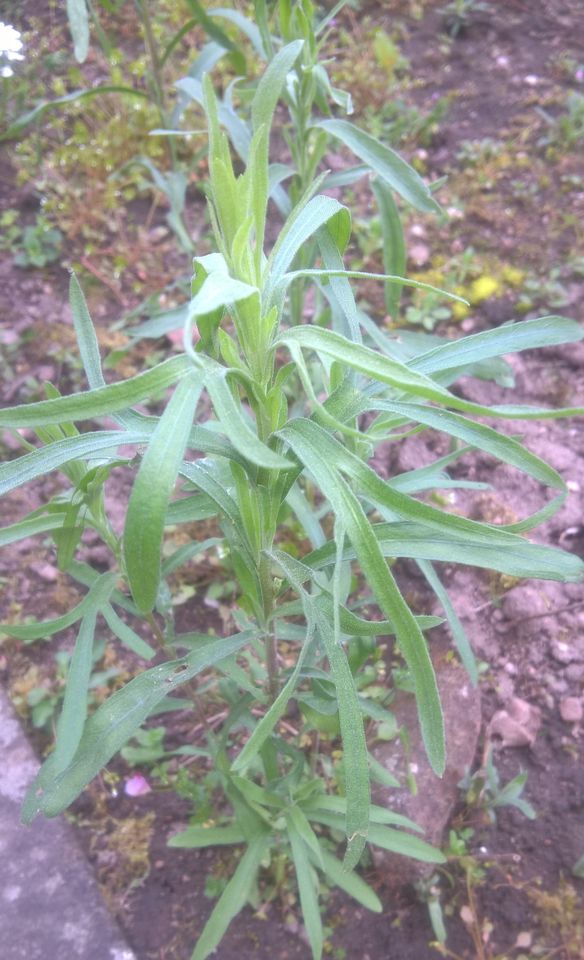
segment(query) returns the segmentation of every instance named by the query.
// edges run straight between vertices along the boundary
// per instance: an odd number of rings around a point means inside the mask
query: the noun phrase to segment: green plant
[[[549,317],[491,330],[454,342],[387,337],[356,304],[350,280],[373,276],[345,268],[342,258],[352,230],[349,210],[339,202],[319,192],[322,174],[295,199],[270,250],[265,237],[270,182],[269,135],[280,93],[294,88],[306,41],[296,38],[276,52],[250,98],[250,137],[236,176],[227,136],[220,127],[233,122],[205,74],[200,93],[209,129],[209,207],[217,251],[195,259],[192,293],[184,326],[184,351],[125,381],[106,384],[92,322],[76,277],[71,280],[71,308],[90,390],[0,411],[0,427],[34,430],[43,445],[0,467],[2,494],[52,470],[61,470],[71,486],[38,511],[0,531],[3,544],[39,533],[56,538],[60,565],[88,590],[74,610],[51,622],[1,625],[8,635],[32,642],[79,623],[54,750],[43,765],[24,803],[24,820],[63,811],[124,744],[182,688],[203,716],[201,741],[184,745],[213,770],[221,790],[214,824],[193,824],[171,841],[174,846],[236,845],[244,850],[199,939],[193,959],[205,960],[246,902],[260,903],[262,868],[282,857],[293,868],[313,957],[321,957],[324,942],[318,895],[321,875],[373,911],[382,909],[376,893],[353,872],[367,843],[438,864],[445,857],[417,836],[415,823],[370,803],[370,778],[387,782],[389,774],[370,759],[369,745],[392,718],[384,698],[372,696],[372,667],[379,659],[378,637],[393,637],[408,676],[399,681],[414,691],[427,755],[438,776],[445,768],[443,719],[425,632],[439,621],[411,613],[387,559],[414,558],[446,611],[460,655],[475,682],[478,672],[467,640],[432,563],[457,560],[516,576],[579,580],[584,564],[573,554],[527,541],[523,533],[559,508],[567,491],[558,473],[514,439],[470,418],[551,418],[583,411],[485,406],[465,400],[447,388],[461,375],[490,376],[508,384],[509,369],[498,357],[524,349],[580,340],[579,325],[561,317]],[[187,541],[169,555],[163,551],[165,528],[217,516],[240,591],[229,637],[176,632],[168,578],[181,564],[217,545],[217,538]],[[497,457],[554,490],[558,494],[537,513],[505,528],[468,520],[418,499],[427,489],[463,484],[444,473],[471,446]],[[144,660],[160,657],[89,715],[87,693],[97,618]],[[387,199],[392,189],[423,210],[437,207],[422,179],[397,154],[339,120],[317,123],[364,153],[377,175],[376,190]],[[433,464],[383,481],[366,463],[375,446],[430,427],[453,438],[453,451]],[[121,538],[110,523],[103,493],[113,468],[122,465],[135,475]],[[95,529],[111,551],[111,572],[101,573],[74,557],[85,527]],[[286,296],[297,282],[311,282],[317,291],[310,322],[299,323]],[[160,415],[138,413],[135,406],[173,390]],[[152,647],[119,613],[142,618],[151,631]],[[304,720],[285,721],[292,699],[311,707]],[[307,538],[287,548],[291,513]],[[210,696],[223,704],[218,729],[206,716]],[[340,728],[343,764],[335,764],[330,740]],[[303,250],[317,243],[316,266],[303,266]],[[331,851],[343,835],[347,841],[344,866]],[[420,282],[380,275],[378,281],[421,288]],[[320,734],[321,719],[336,715],[333,731]],[[75,423],[91,420],[98,428],[80,434]],[[364,601],[377,612],[372,618],[361,616]],[[138,450],[136,458],[118,454],[130,445]],[[196,419],[199,405],[215,418]],[[184,496],[172,499],[178,479]],[[117,426],[98,426],[105,416]]]
[[[61,231],[52,225],[48,219],[42,214],[37,215],[34,224],[21,227],[17,222],[18,214],[16,210],[10,209],[3,212],[0,216],[0,228],[2,232],[0,239],[0,249],[11,250],[14,254],[14,261],[17,266],[24,267],[43,267],[58,260],[60,256],[63,237]]]
[[[454,39],[465,32],[468,28],[472,20],[473,15],[480,13],[486,13],[490,11],[490,4],[481,0],[452,0],[444,7],[444,22],[447,33]]]
[[[49,727],[54,728],[54,722],[62,709],[68,673],[70,666],[71,655],[68,651],[62,650],[55,654],[55,676],[51,684],[43,683],[29,690],[25,698],[26,707],[30,712],[30,718],[33,726],[38,729]],[[92,669],[88,683],[89,703],[99,702],[100,698],[96,696],[95,692],[97,688],[107,687],[120,673],[119,667],[110,667],[106,669]],[[94,667],[103,656],[105,645],[102,641],[95,644],[92,654]]]
[[[569,150],[574,148],[584,137],[584,95],[572,90],[568,95],[565,102],[565,110],[554,117],[541,107],[535,108],[546,124],[546,133],[537,141],[540,146],[552,146]]]
[[[501,786],[500,777],[493,760],[492,749],[488,749],[483,767],[472,775],[468,774],[459,782],[459,787],[465,791],[465,799],[467,804],[484,810],[491,822],[495,822],[497,808],[512,806],[518,809],[529,819],[533,819],[537,816],[532,806],[522,795],[527,779],[527,773],[523,772],[517,775],[505,785]]]

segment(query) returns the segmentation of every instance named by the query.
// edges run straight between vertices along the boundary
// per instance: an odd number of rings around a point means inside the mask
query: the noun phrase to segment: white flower
[[[24,55],[20,52],[23,48],[23,44],[20,32],[10,25],[0,22],[0,61],[20,61],[24,60]],[[13,76],[13,69],[5,62],[0,68],[0,76],[5,77]]]
[[[0,54],[4,55],[10,60],[21,60],[25,57],[19,52],[23,49],[23,44],[20,32],[10,25],[0,22]]]

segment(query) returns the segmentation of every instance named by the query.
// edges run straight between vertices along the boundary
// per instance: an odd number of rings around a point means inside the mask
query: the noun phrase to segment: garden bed
[[[565,116],[567,93],[584,89],[584,43],[578,2],[514,1],[471,14],[454,40],[446,38],[442,2],[363,4],[363,17],[346,12],[339,22],[339,75],[353,78],[359,122],[366,126],[368,101],[383,118],[383,80],[366,71],[376,26],[393,36],[404,60],[395,79],[410,108],[426,114],[431,104],[446,97],[445,111],[421,148],[409,140],[410,156],[429,180],[449,176],[439,198],[451,216],[446,223],[409,215],[409,273],[434,284],[462,286],[472,302],[467,316],[441,318],[424,303],[409,317],[450,337],[487,328],[513,318],[559,312],[584,321],[584,167],[581,142],[545,122],[535,108],[543,106],[552,118]],[[584,594],[582,584],[520,584],[444,564],[443,577],[484,668],[481,681],[484,721],[481,755],[489,738],[489,720],[516,697],[540,711],[539,729],[531,744],[513,745],[495,737],[495,763],[503,783],[526,770],[525,796],[538,814],[530,821],[515,809],[500,808],[494,825],[461,798],[451,823],[450,864],[436,877],[451,950],[458,957],[580,957],[584,949],[583,882],[571,870],[584,849],[584,774],[579,705],[584,702]],[[192,803],[160,788],[139,797],[126,796],[125,787],[134,771],[118,758],[107,776],[98,778],[72,808],[72,817],[105,895],[140,960],[187,959],[233,856],[167,848],[166,839],[185,825]],[[0,263],[3,349],[8,371],[3,391],[5,403],[23,402],[47,379],[67,393],[80,377],[67,303],[65,269],[22,270],[7,252]],[[427,905],[414,890],[391,883],[391,890],[379,885],[386,912],[377,918],[335,894],[327,905],[327,934],[332,958],[423,960],[437,956]],[[571,492],[563,509],[536,532],[535,539],[584,555],[584,436],[581,419],[506,426],[562,474]],[[41,545],[27,542],[0,552],[0,619],[57,616],[71,604],[74,588]],[[217,953],[224,960],[243,955],[264,960],[309,957],[291,887],[284,886],[256,916],[250,910],[229,930]],[[476,519],[507,523],[544,505],[538,484],[480,455],[468,454],[456,465],[466,478],[492,484],[492,492],[458,491],[448,507]],[[584,348],[580,345],[528,353],[512,361],[516,380],[513,403],[568,405],[584,404]],[[97,257],[73,246],[73,260],[93,266],[88,296],[104,352],[121,349],[123,370],[135,370],[172,344],[163,340],[129,349],[124,334],[110,329],[123,308],[139,302],[134,283],[122,274],[103,286],[95,274],[110,277],[108,255]],[[7,640],[0,651],[2,678],[24,715],[30,690],[54,680],[56,650],[72,640],[65,634],[57,641],[26,646]],[[190,569],[179,617],[184,630],[222,629],[230,598],[208,590],[216,572],[201,563]],[[388,476],[432,460],[438,452],[435,437],[425,433],[402,444],[398,459],[381,449],[374,462]],[[56,489],[52,477],[10,497],[11,518],[22,517]],[[473,380],[461,388],[466,397],[480,403],[508,402],[503,388]],[[405,594],[425,596],[412,564],[403,561],[397,573]],[[366,268],[381,268],[378,247],[361,240],[352,251]],[[165,221],[157,210],[137,223],[137,236],[152,238]],[[180,715],[170,723],[170,740],[192,737],[194,721]],[[128,476],[120,469],[108,495],[123,504],[129,489]],[[173,268],[171,246],[164,239],[159,249],[159,277]],[[14,188],[6,178],[0,198],[3,211],[14,207]],[[151,264],[152,250],[145,241],[145,261],[131,260],[136,277]],[[20,211],[27,217],[27,193],[15,192]],[[99,548],[87,543],[87,556],[99,567]],[[135,665],[127,655],[116,666],[129,675]],[[376,289],[363,291],[383,316]],[[379,884],[371,863],[364,871],[372,885]],[[46,737],[37,734],[39,749],[46,747]],[[7,437],[7,456],[16,453]]]

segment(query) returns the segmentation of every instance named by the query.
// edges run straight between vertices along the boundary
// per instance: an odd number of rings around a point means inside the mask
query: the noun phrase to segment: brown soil
[[[451,826],[458,832],[471,825],[470,860],[453,860],[440,879],[450,951],[469,960],[544,956],[567,960],[584,956],[583,881],[571,876],[572,866],[584,850],[584,777],[581,724],[562,721],[559,705],[568,697],[582,698],[584,678],[584,593],[581,585],[517,584],[444,564],[441,572],[478,655],[489,664],[481,682],[486,722],[515,695],[542,710],[541,728],[532,747],[496,747],[496,763],[503,783],[522,770],[529,772],[525,795],[539,814],[534,822],[509,807],[498,812],[496,826],[462,805]],[[569,178],[584,177],[581,150],[547,152],[536,144],[543,128],[534,107],[541,102],[557,114],[564,93],[578,84],[561,66],[569,60],[584,64],[580,2],[509,0],[474,15],[456,41],[446,45],[441,2],[402,3],[364,4],[369,15],[388,30],[403,25],[404,47],[415,81],[408,95],[422,107],[432,95],[452,94],[449,110],[424,158],[430,180],[448,172],[445,205],[461,196],[465,215],[446,226],[423,222],[422,231],[429,248],[458,252],[471,242],[479,253],[543,275],[552,266],[583,252],[580,216],[584,203],[582,184],[565,191]],[[94,783],[73,809],[79,837],[139,960],[186,960],[212,904],[202,890],[208,872],[221,876],[226,866],[222,853],[168,850],[165,840],[185,823],[191,807],[170,793],[158,792],[132,800],[104,780]],[[65,270],[20,271],[6,254],[0,263],[1,345],[8,371],[2,399],[11,403],[30,399],[48,379],[66,393],[80,376],[66,299]],[[383,893],[385,913],[376,918],[336,895],[327,904],[332,958],[421,960],[436,957],[427,910],[411,889]],[[581,420],[520,425],[528,447],[550,461],[569,482],[571,493],[562,511],[536,532],[535,538],[583,554],[584,437]],[[0,554],[1,620],[21,614],[57,615],[69,606],[76,591],[39,544],[25,543]],[[265,960],[307,960],[310,951],[288,905],[276,900],[254,917],[249,909],[231,928],[216,954],[223,960],[244,956]],[[458,492],[453,508],[490,522],[523,516],[543,505],[539,485],[482,456],[468,455],[458,467],[465,477],[492,483],[493,493]],[[512,402],[566,404],[584,403],[584,348],[580,346],[528,354],[513,361],[517,383]],[[53,669],[53,653],[72,639],[66,635],[58,641],[26,648],[7,642],[0,657],[5,683],[13,692],[26,684],[31,662],[45,681]],[[492,162],[487,186],[456,161],[462,140],[503,140],[513,163],[499,168]],[[120,291],[93,287],[91,303],[104,348],[118,346],[107,326],[120,312]],[[399,457],[380,457],[380,467],[393,474],[435,457],[435,439],[411,438],[400,448]],[[55,491],[58,482],[53,477],[9,498],[6,519],[20,517]],[[202,606],[201,571],[194,576],[195,596],[184,608],[185,630],[221,626],[215,611]],[[504,295],[472,312],[463,329],[479,329],[513,317],[510,297]],[[567,312],[584,320],[582,278],[575,274],[566,276]],[[484,403],[500,401],[501,389],[474,381],[462,387],[466,396]],[[122,511],[129,478],[120,472],[111,495]],[[400,568],[401,583],[421,591],[412,563]],[[6,178],[0,199],[3,209],[15,204]],[[468,886],[466,872],[480,868],[487,872]],[[128,776],[124,761],[115,761],[113,775]],[[175,720],[171,736],[189,733]],[[133,352],[128,361],[139,366],[143,357]],[[127,824],[126,840],[115,831]],[[522,152],[528,164],[514,162]],[[378,883],[370,867],[367,879]],[[15,444],[7,437],[9,456]]]

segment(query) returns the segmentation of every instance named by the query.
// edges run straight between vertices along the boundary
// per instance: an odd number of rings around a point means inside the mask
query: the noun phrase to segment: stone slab
[[[50,819],[37,818],[30,827],[20,823],[20,807],[27,787],[36,774],[39,764],[5,695],[0,691],[0,954],[4,960],[136,960],[134,953],[124,942],[120,932],[107,910],[89,866],[76,842],[72,830],[63,818]]]

